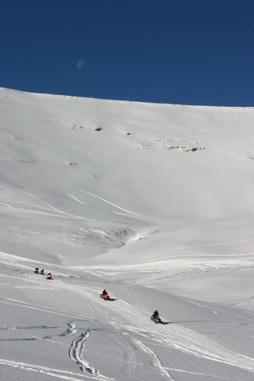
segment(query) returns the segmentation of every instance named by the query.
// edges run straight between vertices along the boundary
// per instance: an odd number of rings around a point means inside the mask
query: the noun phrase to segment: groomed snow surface
[[[89,380],[102,381],[215,381],[219,380],[246,381],[254,380],[254,156],[254,108],[220,108],[126,102],[25,93],[1,88],[0,93],[0,303],[0,379],[11,381]],[[156,324],[149,319],[155,309],[159,310],[163,324]],[[99,295],[105,287],[112,300],[104,301]],[[36,267],[45,271],[45,275],[33,274]],[[53,280],[45,279],[48,272],[52,274]]]

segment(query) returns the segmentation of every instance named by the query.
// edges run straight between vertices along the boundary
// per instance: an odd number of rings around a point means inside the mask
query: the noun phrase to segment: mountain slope
[[[253,332],[254,219],[253,182],[254,149],[253,143],[254,108],[220,108],[126,102],[25,93],[1,88],[0,93],[0,130],[1,138],[0,177],[0,244],[1,308],[0,321],[1,341],[0,360],[1,374],[7,380],[50,380],[55,379],[112,381],[151,380],[252,380],[254,371]],[[150,321],[150,314],[158,308],[164,324],[157,325]],[[53,282],[32,272],[37,267],[53,274]],[[106,286],[112,301],[105,302],[98,296]]]
[[[87,191],[135,213],[142,214],[149,212],[149,216],[162,217],[194,217],[217,218],[243,215],[253,212],[254,205],[251,190],[253,186],[253,178],[248,175],[253,170],[254,156],[251,131],[254,119],[254,109],[182,106],[178,105],[163,105],[64,97],[48,95],[23,93],[1,89],[1,131],[4,150],[4,165],[1,165],[1,178],[12,183],[12,177],[19,175],[17,183],[25,186],[26,176],[30,176],[36,190],[67,198],[66,190]],[[101,131],[94,130],[102,127]]]

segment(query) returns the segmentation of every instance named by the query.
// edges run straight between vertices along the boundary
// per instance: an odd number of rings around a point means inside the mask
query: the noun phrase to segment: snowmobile
[[[38,274],[39,272],[39,268],[36,268],[34,271],[35,274]]]
[[[107,294],[100,294],[100,297],[105,300],[110,300],[110,296]]]
[[[152,314],[151,319],[151,320],[155,322],[156,323],[161,323],[162,321],[160,317],[158,316],[153,316]]]

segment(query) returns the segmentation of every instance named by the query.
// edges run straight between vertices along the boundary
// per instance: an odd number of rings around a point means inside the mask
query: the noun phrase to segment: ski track
[[[175,381],[166,369],[166,368],[163,367],[158,357],[154,351],[149,348],[141,341],[134,338],[132,338],[132,341],[144,352],[151,356],[153,366],[159,370],[157,371],[171,380],[171,381]]]
[[[77,363],[80,368],[81,371],[84,372],[88,373],[96,378],[96,380],[107,381],[115,381],[115,379],[101,375],[97,369],[84,359],[82,354],[85,344],[86,340],[91,336],[91,331],[89,330],[85,330],[75,339],[73,341],[70,348],[69,353],[69,357]]]
[[[96,220],[75,215],[65,212],[59,209],[54,207],[43,200],[39,197],[31,193],[27,192],[20,192],[37,200],[47,207],[30,203],[27,202],[15,201],[15,203],[23,205],[27,205],[32,207],[36,209],[43,209],[49,212],[57,213],[52,215],[53,216],[72,218],[81,220],[85,220],[95,222]],[[69,197],[75,201],[83,205],[87,205],[86,204],[73,195],[74,192],[81,192],[89,195],[102,201],[106,204],[109,204],[117,209],[132,215],[137,216],[144,216],[140,214],[130,211],[119,206],[101,197],[87,191],[81,190],[77,190],[75,191],[70,189],[66,191]],[[13,209],[14,207],[8,204],[4,203],[0,203],[0,205],[3,205]],[[0,186],[0,188],[13,192],[13,190]],[[122,214],[115,212],[111,211],[111,213],[116,214]],[[50,213],[47,213],[47,215],[51,215]]]
[[[252,300],[254,299],[254,295],[253,297],[245,298],[241,299],[237,301],[226,304],[229,306],[235,306],[247,303]]]
[[[15,201],[15,203],[23,205],[27,205],[37,209],[44,209],[50,212],[53,212],[57,214],[52,214],[52,216],[56,216],[61,217],[76,219],[80,220],[95,221],[95,220],[87,218],[81,216],[73,215],[69,213],[67,213],[59,209],[54,207],[43,200],[37,196],[31,193],[27,192],[20,192],[25,195],[26,195],[35,199],[44,205],[46,205],[46,207],[44,206],[32,204],[27,202]],[[14,207],[8,204],[6,204],[0,203],[0,205],[4,205],[9,207],[10,208],[14,209]],[[0,186],[0,188],[13,192],[13,190]],[[48,212],[47,215],[51,215]],[[35,211],[34,209],[31,210]]]
[[[94,380],[94,377],[90,377],[89,375],[82,375],[68,371],[50,368],[42,366],[31,364],[20,362],[12,361],[4,359],[0,359],[0,363],[1,365],[10,366],[14,368],[18,368],[25,371],[29,371],[36,372],[50,376],[60,379],[71,381],[82,381],[85,379]],[[116,381],[114,380],[101,377],[97,377],[96,380],[99,381]]]
[[[0,205],[6,206],[10,208],[11,208],[13,207],[8,204],[4,203],[0,203]]]
[[[74,339],[72,343],[69,351],[69,355],[71,359],[75,361],[83,372],[87,372],[93,375],[98,375],[98,371],[90,364],[83,359],[82,355],[82,351],[84,347],[85,342],[90,335],[91,337],[91,333],[88,329],[87,331],[82,332],[80,336],[77,337],[79,338]]]
[[[250,242],[254,241],[254,239],[245,239],[247,240],[243,240],[228,242],[216,243],[212,244],[192,245],[183,246],[172,249],[165,251],[156,253],[156,257],[159,258],[160,261],[168,259],[168,254],[167,256],[159,257],[160,254],[170,253],[183,250],[196,249],[205,247],[209,247],[226,246]],[[142,258],[144,259],[153,258],[154,256],[154,254]],[[179,259],[179,256],[175,257],[170,256],[171,259]],[[254,253],[245,253],[248,255],[252,255]],[[220,256],[220,254],[216,255],[219,256]],[[238,256],[240,255],[238,254],[237,254]]]
[[[0,300],[0,303],[13,305],[39,311],[44,312],[51,314],[62,316],[69,318],[80,319],[80,316],[77,316],[71,315],[67,313],[59,312],[55,310],[50,310],[49,308],[35,307],[26,303],[21,302],[17,300],[14,300],[6,297],[2,297],[7,300]],[[92,320],[91,318],[90,320]]]
[[[179,325],[174,325],[170,335],[165,333],[160,335],[160,343],[166,344],[166,346],[170,345],[172,347],[184,352],[201,358],[205,358],[209,360],[224,363],[231,366],[235,366],[246,370],[254,373],[254,359],[242,355],[234,352],[222,346],[200,334],[199,334],[192,330],[183,327]]]
[[[135,213],[121,207],[101,197],[87,191],[81,190],[76,190],[76,192],[80,192],[85,193],[91,196],[101,200],[105,203],[106,203],[118,209],[133,215],[141,216],[141,214]],[[75,192],[75,190],[68,190],[67,193],[70,197],[79,203],[83,205],[85,205],[85,203],[80,200],[76,197],[74,196],[73,192]],[[119,213],[113,212],[111,212],[117,214]]]
[[[42,200],[38,197],[32,194],[26,192],[24,193],[36,199],[37,200],[38,200],[45,204],[51,209],[56,212],[61,214],[62,215],[73,218],[83,220],[95,221],[94,220],[74,215],[61,211],[61,210],[54,207]]]

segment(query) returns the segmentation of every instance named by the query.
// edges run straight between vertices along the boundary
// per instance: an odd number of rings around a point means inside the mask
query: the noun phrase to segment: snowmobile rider
[[[102,293],[102,295],[108,295],[107,291],[104,289]]]
[[[38,274],[39,270],[38,266],[36,269],[35,267],[34,273]]]
[[[40,274],[43,275],[44,275],[44,269],[42,269],[41,271],[40,269]]]
[[[154,319],[155,318],[159,318],[159,315],[158,310],[155,310],[153,314]]]

